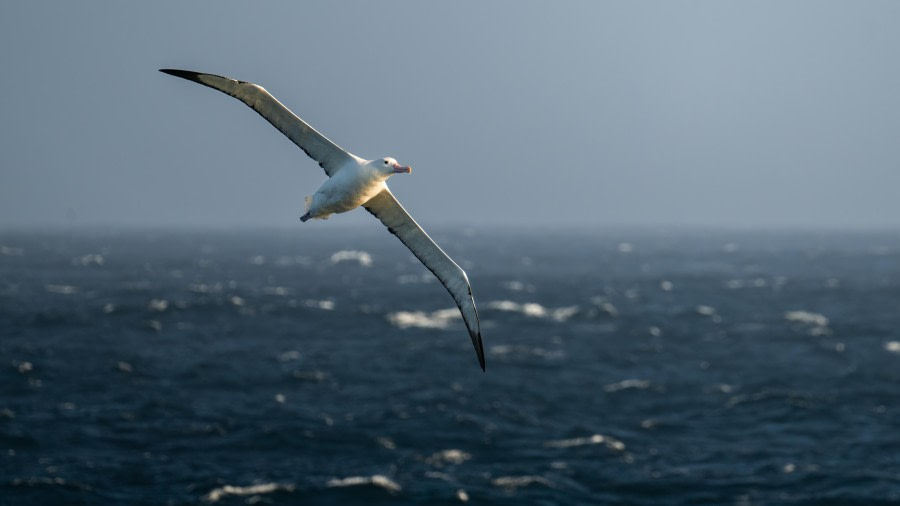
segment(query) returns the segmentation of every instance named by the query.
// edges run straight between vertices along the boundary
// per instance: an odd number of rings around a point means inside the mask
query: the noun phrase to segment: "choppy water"
[[[647,504],[872,504],[900,503],[900,234],[617,232],[438,231],[434,236],[468,271],[480,309],[487,353],[487,373],[483,373],[449,296],[394,238],[380,230],[306,228],[290,231],[1,233],[0,238],[0,504]]]

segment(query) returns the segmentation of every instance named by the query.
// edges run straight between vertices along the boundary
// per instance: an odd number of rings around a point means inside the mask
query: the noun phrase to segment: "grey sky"
[[[326,176],[311,160],[249,108],[218,92],[156,72],[162,66],[204,71],[259,83],[324,134],[353,153],[368,158],[391,155],[415,170],[391,179],[392,190],[422,224],[484,224],[669,225],[764,227],[899,227],[900,216],[900,3],[896,2],[417,2],[109,2],[0,2],[0,111],[0,227],[68,224],[294,226],[309,196]],[[358,223],[373,219],[360,210],[327,222]]]

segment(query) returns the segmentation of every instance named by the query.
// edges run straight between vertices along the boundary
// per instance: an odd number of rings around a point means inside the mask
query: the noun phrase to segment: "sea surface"
[[[0,232],[0,505],[177,504],[616,504],[645,505],[900,504],[900,232],[625,230],[434,229],[432,236],[467,270],[480,312],[488,367],[482,372],[451,297],[393,236],[378,228],[312,226],[286,230],[97,230]]]

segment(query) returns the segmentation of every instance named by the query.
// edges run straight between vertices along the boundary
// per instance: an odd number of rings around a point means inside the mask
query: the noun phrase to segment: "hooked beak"
[[[411,167],[409,166],[402,166],[398,164],[395,163],[393,166],[393,172],[396,173],[411,173]]]

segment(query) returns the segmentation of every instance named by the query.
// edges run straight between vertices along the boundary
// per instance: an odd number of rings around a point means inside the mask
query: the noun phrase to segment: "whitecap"
[[[334,302],[330,300],[320,300],[308,299],[304,301],[304,305],[308,307],[320,309],[325,310],[334,310],[335,306]]]
[[[442,329],[448,327],[453,320],[461,318],[461,314],[457,308],[448,308],[427,313],[420,311],[400,311],[388,314],[387,319],[393,325],[400,328],[418,327],[419,328],[435,328]]]
[[[609,392],[616,392],[628,389],[646,389],[651,387],[651,383],[649,380],[627,379],[616,383],[609,384],[604,387],[604,391]]]
[[[331,255],[330,260],[333,265],[343,261],[357,261],[361,266],[368,267],[372,265],[372,257],[368,252],[356,250],[341,250]]]
[[[392,493],[400,492],[402,488],[399,484],[387,477],[382,475],[374,475],[372,476],[356,476],[339,479],[335,478],[328,481],[326,485],[329,487],[342,487],[353,486],[372,485],[380,487]]]
[[[557,321],[562,322],[567,320],[579,312],[580,308],[576,305],[571,306],[567,306],[554,309],[551,313],[552,318]]]
[[[252,496],[271,493],[279,491],[293,492],[295,487],[289,484],[267,483],[248,486],[237,486],[227,485],[212,490],[203,497],[203,500],[207,502],[216,502],[228,495],[245,496]]]
[[[549,480],[541,476],[529,475],[523,476],[504,476],[493,479],[491,483],[495,486],[512,490],[513,489],[529,486],[534,484],[538,484],[555,489],[555,484]]]
[[[297,360],[301,358],[300,352],[296,350],[290,350],[282,353],[278,355],[278,361],[283,362],[287,362]]]
[[[673,290],[674,286],[673,282],[666,280],[664,280],[660,282],[660,288],[664,291],[668,292]]]
[[[697,313],[703,316],[709,317],[711,321],[715,323],[719,323],[722,321],[722,317],[718,314],[716,309],[714,307],[707,305],[699,305],[694,309]]]
[[[525,288],[525,284],[519,281],[510,281],[503,283],[503,287],[511,291],[523,291]]]
[[[168,308],[169,304],[167,300],[163,299],[152,299],[148,304],[148,309],[159,312],[164,312]]]
[[[389,450],[393,450],[396,449],[396,444],[391,438],[387,437],[379,437],[375,439],[381,446]]]
[[[265,256],[261,255],[254,255],[248,259],[248,262],[253,265],[263,265],[267,262]]]
[[[616,317],[619,312],[617,308],[603,297],[596,296],[591,298],[592,303],[597,306],[603,311],[612,317]]]
[[[786,320],[795,322],[812,324],[824,326],[829,323],[828,319],[823,315],[816,313],[800,310],[796,310],[794,311],[789,311],[785,312],[784,317]]]
[[[538,318],[549,318],[561,322],[565,321],[575,315],[580,310],[579,306],[566,306],[553,309],[534,302],[528,302],[520,304],[509,300],[501,300],[488,302],[486,307],[497,310],[511,312],[518,312],[526,316]]]
[[[445,464],[460,464],[472,458],[471,454],[458,449],[448,449],[435,453],[426,460],[427,463],[438,466]]]
[[[715,308],[711,306],[705,305],[698,305],[695,309],[698,314],[705,316],[714,316],[717,312]]]
[[[887,351],[896,353],[900,353],[900,341],[890,341],[884,344],[884,349]]]
[[[544,443],[544,447],[561,448],[567,448],[590,445],[603,445],[610,449],[621,451],[625,451],[625,444],[621,441],[613,437],[601,434],[594,434],[593,436],[549,441]]]

